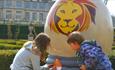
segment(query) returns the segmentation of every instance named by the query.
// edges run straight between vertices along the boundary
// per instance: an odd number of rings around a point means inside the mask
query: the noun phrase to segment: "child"
[[[12,70],[40,70],[40,61],[41,55],[45,53],[48,46],[50,46],[50,39],[48,35],[44,33],[40,33],[40,35],[39,33],[33,41],[29,41],[25,43],[23,47],[19,50],[14,59],[13,62],[10,67],[11,69]]]
[[[84,37],[79,33],[81,32],[72,32],[68,37],[67,43],[75,50],[78,52],[76,53],[79,53],[82,58],[83,56],[84,61],[84,65],[81,66],[81,69],[86,68],[86,70],[112,70],[112,66],[110,61],[109,60],[109,59],[102,50],[102,49],[99,44],[95,41],[85,40]]]

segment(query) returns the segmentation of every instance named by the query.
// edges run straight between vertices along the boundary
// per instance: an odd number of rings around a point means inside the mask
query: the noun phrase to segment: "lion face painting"
[[[68,2],[68,3],[61,5],[57,10],[54,17],[54,20],[56,24],[56,27],[61,31],[63,32],[61,33],[67,34],[73,31],[74,30],[78,30],[79,26],[79,23],[76,19],[76,17],[80,16],[82,14],[82,10],[80,6],[81,5],[76,4],[72,2]]]
[[[95,5],[87,0],[82,0],[84,1],[80,0],[64,0],[66,1],[60,0],[61,3],[56,7],[54,8],[56,9],[52,12],[56,11],[55,12],[50,19],[51,19],[50,23],[50,27],[53,31],[63,33],[61,34],[67,35],[71,32],[76,31],[84,31],[88,29],[89,25],[93,22],[96,22],[94,21],[95,17],[95,7],[96,9]]]

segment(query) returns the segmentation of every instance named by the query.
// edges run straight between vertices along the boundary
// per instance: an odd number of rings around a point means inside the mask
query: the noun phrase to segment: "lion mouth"
[[[75,27],[75,25],[69,26],[71,25],[67,25],[65,26],[61,25],[62,28],[67,28],[65,27],[71,28]]]

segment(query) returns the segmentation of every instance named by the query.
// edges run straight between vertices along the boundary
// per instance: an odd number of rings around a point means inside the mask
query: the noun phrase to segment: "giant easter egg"
[[[113,28],[111,18],[107,9],[104,4],[101,0],[56,0],[56,1],[50,10],[48,14],[45,26],[44,32],[48,34],[51,38],[51,47],[48,48],[48,52],[50,55],[54,55],[67,57],[71,57],[75,56],[75,51],[70,48],[66,41],[69,33],[73,32],[74,31],[80,31],[85,38],[86,39],[94,39],[98,41],[102,47],[104,51],[104,52],[109,53],[111,50],[113,39]]]

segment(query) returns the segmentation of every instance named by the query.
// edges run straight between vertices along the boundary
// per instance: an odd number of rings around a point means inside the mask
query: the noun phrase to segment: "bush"
[[[20,49],[27,40],[13,40],[9,39],[11,40],[7,39],[0,39],[0,70],[11,70],[9,68],[11,63],[12,63],[13,60],[15,55],[16,54],[18,50],[16,49]]]
[[[23,45],[27,40],[20,40],[22,39],[18,40],[8,39],[0,39],[0,43],[7,44],[19,45]]]
[[[16,39],[28,39],[28,35],[29,31],[28,29],[28,25],[17,25],[19,26],[15,25],[11,25],[12,36],[13,34],[12,39],[18,38]],[[3,39],[7,39],[8,37],[8,33],[7,35],[8,31],[8,26],[6,25],[0,25],[0,30],[1,34],[0,32],[0,38]],[[37,34],[44,31],[44,26],[37,26],[33,27],[35,28],[36,35]],[[19,33],[16,38],[17,29],[18,30],[19,28]]]
[[[19,50],[0,50],[0,70],[10,70],[10,65],[11,65],[13,60],[15,56],[18,51]],[[42,60],[41,65],[43,65],[45,61],[43,61]]]
[[[19,49],[23,46],[22,45],[18,45],[8,44],[0,44],[0,49],[5,49],[6,50],[10,49],[11,50]]]
[[[20,49],[27,40],[12,40],[4,39],[0,39],[0,49],[6,49],[6,50],[10,49],[11,50],[16,49]]]
[[[11,70],[9,68],[12,62],[15,55],[17,51],[18,50],[0,50],[0,70]]]
[[[7,37],[7,26],[5,25],[0,25],[0,38],[2,38],[6,39]]]
[[[7,44],[5,43],[10,44],[16,44],[16,41],[11,39],[0,39],[0,43],[2,43]]]
[[[112,50],[112,51],[109,56],[110,60],[112,64],[113,70],[115,70],[115,50]]]
[[[115,70],[115,56],[111,56],[109,57],[112,64],[112,66],[113,70]]]
[[[115,50],[115,46],[114,47],[113,45],[112,50]]]
[[[16,45],[22,45],[28,40],[17,40],[16,43]]]

